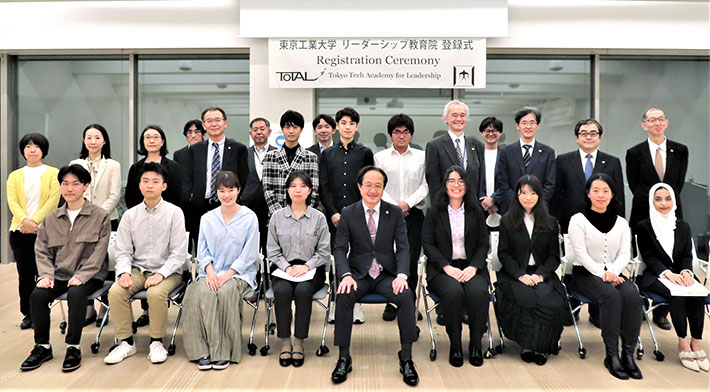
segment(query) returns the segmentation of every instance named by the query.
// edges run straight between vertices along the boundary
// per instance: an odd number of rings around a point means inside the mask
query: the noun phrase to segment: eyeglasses
[[[411,131],[409,130],[393,130],[392,133],[393,136],[406,136],[411,135]]]
[[[496,133],[500,132],[500,131],[494,128],[488,128],[484,130],[483,129],[482,133]]]
[[[593,131],[589,132],[580,132],[578,135],[578,136],[583,138],[592,137],[592,138],[596,137],[600,135],[599,132]]]
[[[155,135],[146,135],[145,137],[144,135],[144,140],[161,140],[162,138],[161,136]]]
[[[217,118],[213,119],[207,119],[203,122],[206,124],[210,124],[214,123],[218,124],[224,121],[224,119],[222,118]]]
[[[378,184],[366,183],[361,186],[367,190],[375,189],[376,191],[380,191],[384,188],[382,184]]]
[[[446,180],[447,185],[453,186],[456,185],[463,186],[465,185],[465,181],[462,179],[447,179],[447,182]]]
[[[523,121],[519,123],[522,126],[533,126],[537,125],[537,121]]]
[[[657,118],[648,118],[644,121],[647,123],[658,123],[663,122],[667,120],[667,118],[663,117],[659,117]]]

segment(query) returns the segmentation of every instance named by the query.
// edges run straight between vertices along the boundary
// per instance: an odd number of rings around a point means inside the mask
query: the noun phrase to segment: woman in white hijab
[[[679,356],[683,366],[694,371],[710,371],[710,361],[702,348],[702,336],[704,320],[704,297],[671,296],[670,290],[658,280],[664,278],[683,287],[692,285],[695,277],[692,271],[692,236],[689,225],[685,222],[676,218],[676,199],[673,189],[668,184],[658,183],[649,190],[649,218],[639,222],[637,238],[640,254],[646,266],[644,273],[639,277],[638,284],[644,291],[658,294],[668,299],[668,304],[674,328],[678,337]],[[686,338],[689,325],[692,341]]]

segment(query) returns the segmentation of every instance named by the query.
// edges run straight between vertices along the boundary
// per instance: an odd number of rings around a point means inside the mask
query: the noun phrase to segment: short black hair
[[[215,179],[214,189],[215,193],[220,187],[232,188],[236,188],[241,190],[241,186],[239,180],[237,176],[234,172],[227,170],[223,171],[220,171],[217,175]]]
[[[312,123],[313,129],[315,130],[319,124],[321,119],[323,120],[334,129],[336,128],[336,123],[334,119],[330,116],[326,114],[318,114],[314,119]]]
[[[62,183],[65,176],[69,174],[75,175],[82,185],[91,184],[91,176],[89,172],[82,166],[78,164],[71,164],[73,165],[64,166],[59,170],[57,178],[59,183]]]
[[[20,153],[24,158],[24,150],[29,143],[31,142],[38,147],[39,147],[42,153],[43,160],[47,155],[49,150],[49,142],[47,138],[43,135],[39,133],[30,133],[23,136],[20,140],[19,145],[19,149]]]
[[[147,172],[154,172],[158,174],[163,178],[163,182],[167,182],[168,173],[166,169],[160,164],[156,162],[147,162],[142,165],[139,171],[139,178],[142,178],[143,174]]]
[[[525,106],[518,111],[515,116],[515,123],[518,124],[523,117],[529,114],[534,114],[536,118],[536,122],[539,123],[541,122],[541,118],[542,116],[541,112],[538,108],[530,106]]]
[[[401,113],[395,115],[390,118],[387,124],[387,133],[391,136],[394,129],[400,127],[404,127],[409,130],[412,135],[413,135],[415,131],[414,127],[414,123],[412,118],[405,114]]]
[[[204,121],[204,117],[207,112],[214,111],[218,111],[222,114],[223,118],[223,120],[227,120],[227,116],[225,112],[222,108],[214,106],[211,106],[204,109],[201,114],[201,120]]]
[[[295,126],[303,129],[305,122],[303,115],[296,111],[292,110],[288,110],[283,113],[280,119],[280,127],[283,128],[287,126]]]
[[[363,178],[366,173],[370,171],[376,171],[380,173],[383,177],[384,178],[384,182],[383,186],[387,186],[388,178],[386,172],[382,169],[378,167],[372,165],[368,165],[359,170],[358,174],[357,175],[357,184],[362,185]]]
[[[192,120],[187,121],[184,126],[183,135],[186,136],[190,128],[194,125],[197,131],[204,135],[205,131],[201,120],[196,119],[192,119]]]
[[[499,132],[502,133],[503,131],[503,122],[495,117],[491,116],[483,119],[479,126],[479,132],[482,133],[490,126],[491,126]]]
[[[310,177],[305,171],[299,170],[295,170],[290,173],[287,178],[285,183],[286,191],[286,204],[290,206],[292,204],[292,200],[288,192],[288,189],[293,181],[296,179],[301,179],[304,183],[311,191],[307,197],[305,202],[307,206],[311,204],[312,197],[313,187],[312,181]]]
[[[102,125],[98,124],[89,124],[84,130],[82,136],[82,142],[80,154],[79,158],[84,159],[89,156],[89,152],[84,142],[84,139],[88,130],[92,129],[96,129],[101,133],[105,143],[102,147],[101,153],[104,158],[111,158],[110,147],[110,142],[108,133],[106,129]]]
[[[268,129],[271,129],[269,120],[263,117],[256,117],[249,122],[249,129],[251,132],[251,129],[254,123],[259,121],[263,121]]]
[[[345,107],[337,112],[336,115],[336,123],[340,121],[344,116],[350,117],[351,120],[357,124],[359,124],[360,120],[360,116],[359,114],[354,108],[350,107]]]
[[[611,212],[618,215],[621,210],[621,206],[620,202],[616,196],[617,194],[617,185],[614,180],[611,176],[605,173],[601,172],[596,172],[591,175],[587,180],[585,184],[585,195],[588,195],[584,199],[585,205],[587,208],[591,208],[591,200],[588,196],[593,182],[598,180],[602,181],[608,185],[612,193],[612,197],[608,206],[607,205],[607,209],[611,209]]]
[[[597,120],[589,118],[590,119],[581,120],[575,125],[574,132],[575,136],[578,137],[579,135],[580,130],[581,126],[586,125],[593,124],[597,126],[600,138],[603,133],[603,128],[602,126]]]
[[[163,144],[160,149],[160,153],[161,157],[165,157],[168,153],[166,136],[162,128],[156,125],[149,125],[145,127],[140,136],[138,154],[145,156],[149,155],[146,149],[144,141],[144,136],[147,131],[151,129],[157,131],[160,135],[163,141]]]

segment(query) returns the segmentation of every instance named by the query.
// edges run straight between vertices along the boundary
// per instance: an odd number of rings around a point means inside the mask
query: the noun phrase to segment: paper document
[[[668,288],[672,296],[691,296],[704,297],[710,295],[710,290],[698,282],[694,280],[693,285],[689,286],[682,286],[674,283],[664,277],[658,279],[662,283]]]
[[[314,275],[315,275],[316,269],[311,269],[305,274],[299,277],[295,277],[291,276],[283,270],[278,268],[273,271],[271,275],[278,278],[294,282],[302,282],[307,281],[313,279]]]

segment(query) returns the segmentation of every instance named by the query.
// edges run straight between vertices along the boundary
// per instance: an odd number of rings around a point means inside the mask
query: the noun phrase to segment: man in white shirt
[[[416,288],[418,260],[421,252],[421,232],[424,219],[423,209],[426,203],[425,199],[428,193],[428,186],[425,179],[425,155],[424,151],[412,148],[410,143],[414,133],[414,123],[410,116],[403,114],[398,114],[388,119],[387,130],[392,140],[392,147],[379,152],[374,155],[375,166],[381,168],[386,172],[389,179],[383,195],[383,200],[400,207],[405,217],[410,253],[410,272],[408,278],[409,287]],[[396,317],[396,309],[393,304],[387,304],[382,317],[386,321],[393,321]]]
[[[503,131],[503,122],[495,117],[487,117],[479,124],[479,131],[484,139],[485,181],[485,196],[480,196],[481,207],[489,214],[497,213],[498,209],[492,197],[495,190],[495,175],[496,165],[499,154],[499,140]]]
[[[161,194],[167,188],[165,171],[158,163],[146,163],[139,186],[144,198],[142,203],[128,210],[123,216],[119,225],[116,240],[116,280],[109,292],[109,302],[111,306],[111,314],[116,336],[121,343],[104,358],[106,364],[115,364],[136,353],[132,332],[132,315],[128,301],[135,293],[146,289],[149,309],[150,352],[148,356],[152,363],[163,363],[167,358],[167,352],[162,343],[166,325],[168,308],[167,297],[182,281],[181,273],[186,259],[187,236],[184,227],[184,216],[180,208],[162,199]]]

